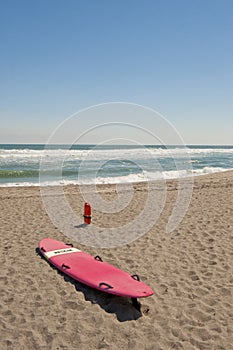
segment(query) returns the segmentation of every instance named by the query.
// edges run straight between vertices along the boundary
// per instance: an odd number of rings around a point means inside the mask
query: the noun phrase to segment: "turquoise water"
[[[90,145],[51,145],[45,149],[45,145],[36,145],[9,144],[5,145],[0,145],[0,186],[45,185],[70,184],[107,183],[116,183],[145,181],[154,179],[175,178],[193,175],[195,176],[210,173],[233,169],[233,146],[187,146],[187,147],[152,145],[142,146],[132,145],[134,146],[104,145],[100,146]]]

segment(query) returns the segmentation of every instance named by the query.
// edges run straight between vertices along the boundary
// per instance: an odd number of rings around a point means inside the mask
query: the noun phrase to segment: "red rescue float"
[[[91,207],[89,203],[85,203],[84,206],[84,216],[83,214],[84,219],[84,223],[89,224],[91,223]]]

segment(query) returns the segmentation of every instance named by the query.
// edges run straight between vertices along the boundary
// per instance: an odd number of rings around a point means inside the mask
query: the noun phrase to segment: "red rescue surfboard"
[[[42,255],[53,265],[67,275],[80,282],[91,287],[108,293],[124,297],[137,298],[147,297],[155,293],[153,290],[139,279],[138,275],[131,275],[105,262],[98,256],[94,257],[88,254],[62,242],[49,238],[44,238],[39,243],[39,249]]]

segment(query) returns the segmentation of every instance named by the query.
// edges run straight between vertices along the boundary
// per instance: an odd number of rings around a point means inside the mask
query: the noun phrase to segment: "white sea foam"
[[[144,157],[155,157],[153,156],[162,157],[180,157],[188,155],[191,156],[195,155],[220,154],[233,154],[233,148],[164,148],[133,148],[105,149],[99,149],[99,147],[87,150],[61,149],[46,149],[42,150],[24,149],[0,149],[0,159],[32,159],[34,158],[39,160],[44,157],[45,158],[66,158],[81,160],[88,156],[92,158],[99,159],[109,159],[119,158],[119,156],[127,158]]]
[[[206,146],[206,148],[199,147],[191,148],[170,147],[166,148],[160,147],[115,147],[102,148],[98,147],[82,149],[66,149],[59,146],[55,149],[32,149],[28,148],[20,149],[6,149],[0,148],[0,161],[1,181],[0,186],[45,186],[49,185],[88,184],[129,183],[165,179],[170,179],[191,176],[195,176],[233,169],[233,147],[229,147],[215,148]],[[19,178],[19,173],[25,171],[25,177]],[[41,175],[41,183],[38,182],[38,171]],[[59,175],[62,171],[64,178],[59,179]],[[180,170],[170,170],[175,168]],[[14,172],[18,175],[14,177]],[[76,177],[79,173],[80,178]],[[8,170],[11,175],[7,174]],[[9,178],[4,178],[4,175]]]
[[[0,183],[0,187],[13,187],[44,186],[60,186],[73,185],[106,184],[132,183],[162,180],[175,179],[179,178],[209,174],[226,171],[227,170],[233,170],[233,169],[227,169],[219,167],[205,167],[201,169],[192,169],[191,171],[183,170],[156,172],[150,172],[144,171],[140,173],[136,174],[130,174],[126,176],[106,177],[101,177],[78,180],[67,180],[63,179],[58,181],[44,181],[40,183],[38,182],[20,182],[4,183]]]

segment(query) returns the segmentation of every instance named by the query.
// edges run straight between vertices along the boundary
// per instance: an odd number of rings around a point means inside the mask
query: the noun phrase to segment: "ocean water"
[[[71,145],[51,145],[47,146],[43,145],[2,144],[0,147],[0,186],[36,186],[78,184],[122,183],[175,178],[184,177],[194,175],[194,176],[233,169],[233,146],[188,146],[184,147],[178,146],[173,146],[149,145],[145,146],[129,145],[122,146],[116,145]]]

